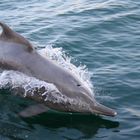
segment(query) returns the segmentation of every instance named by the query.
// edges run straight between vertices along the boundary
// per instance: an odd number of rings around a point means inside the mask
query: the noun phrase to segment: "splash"
[[[22,73],[17,71],[9,70],[10,71],[4,70],[0,75],[0,89],[5,89],[10,88],[10,90],[12,94],[27,98],[33,99],[38,101],[38,99],[39,98],[41,103],[48,104],[46,103],[53,104],[60,104],[62,105],[60,110],[66,110],[71,112],[71,111],[75,110],[75,106],[81,110],[87,110],[91,112],[92,112],[92,110],[89,105],[89,104],[86,103],[81,101],[80,98],[76,97],[77,98],[70,98],[62,94],[56,87],[56,86],[50,83],[47,83],[43,81],[41,81],[33,77],[30,77]],[[39,97],[37,98],[33,98],[35,97]],[[64,105],[65,103],[65,107]]]
[[[57,88],[53,84],[44,82],[33,77],[30,77],[20,72],[11,70],[5,70],[0,73],[0,88],[9,88],[13,89],[22,88],[24,91],[23,96],[26,97],[28,93],[33,95],[36,92],[38,92],[44,89],[42,95],[43,96],[53,92],[53,94],[56,93],[60,93]],[[62,48],[54,48],[50,45],[45,48],[37,51],[43,56],[43,57],[48,58],[62,66],[64,68],[70,71],[82,81],[88,89],[93,91],[93,88],[90,79],[91,73],[89,73],[85,66],[81,66],[77,67],[73,64],[71,62],[71,57],[68,57],[64,51],[63,52]]]
[[[72,57],[68,57],[65,52],[62,48],[53,48],[52,45],[48,45],[47,47],[38,51],[43,57],[48,58],[54,61],[58,64],[64,68],[68,70],[72,73],[73,73],[74,76],[81,80],[88,89],[93,91],[93,86],[90,79],[91,79],[91,77],[92,73],[88,71],[88,70],[85,65],[79,65],[77,68],[72,62]]]

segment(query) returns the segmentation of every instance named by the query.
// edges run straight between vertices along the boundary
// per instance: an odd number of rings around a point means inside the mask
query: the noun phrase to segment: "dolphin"
[[[26,97],[34,100],[40,103],[39,108],[44,108],[39,112],[37,108],[37,111],[33,114],[38,114],[46,110],[45,106],[49,107],[49,108],[64,112],[74,112],[90,114],[94,114],[110,116],[114,116],[117,114],[114,110],[107,107],[97,102],[93,95],[91,90],[87,88],[81,80],[75,76],[69,71],[60,66],[54,62],[41,56],[34,48],[32,44],[29,41],[19,34],[11,29],[8,25],[0,21],[0,25],[2,30],[0,37],[0,68],[6,70],[12,70],[20,72],[32,77],[34,77],[41,80],[54,85],[57,89],[55,93],[54,92],[46,94],[45,96],[45,100],[42,92],[41,94],[37,93],[33,94],[32,96],[28,94]],[[60,98],[62,100],[59,102]]]

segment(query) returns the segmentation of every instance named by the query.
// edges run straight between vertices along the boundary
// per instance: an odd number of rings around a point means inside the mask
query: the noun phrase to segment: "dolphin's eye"
[[[77,84],[77,86],[82,86],[79,84]]]

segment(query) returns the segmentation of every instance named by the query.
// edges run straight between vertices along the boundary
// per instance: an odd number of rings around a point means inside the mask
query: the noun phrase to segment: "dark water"
[[[89,71],[93,72],[92,81],[95,88],[97,98],[103,103],[115,109],[119,113],[115,118],[77,115],[72,115],[52,112],[46,113],[30,119],[23,119],[18,117],[17,113],[23,107],[31,102],[15,97],[9,96],[5,93],[8,91],[1,91],[0,98],[0,140],[71,140],[121,140],[140,140],[140,79],[140,0],[73,0],[24,0],[20,1],[16,0],[0,0],[0,19],[8,24],[17,31],[32,41],[36,46],[45,46],[52,43],[54,47],[62,47],[69,55],[73,57],[83,64],[87,65]]]

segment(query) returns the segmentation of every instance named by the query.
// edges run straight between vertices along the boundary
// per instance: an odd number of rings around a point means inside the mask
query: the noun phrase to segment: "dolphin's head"
[[[91,112],[92,113],[99,114],[109,116],[114,116],[118,114],[114,111],[114,110],[107,107],[99,103],[95,98],[93,92],[92,94],[92,90],[91,90],[83,84],[82,83],[80,87],[79,85],[79,90],[81,95],[82,93],[85,97],[85,102],[88,103],[89,103],[89,105],[91,109],[90,108]]]
[[[63,104],[65,107],[64,111],[74,112],[78,112],[94,114],[104,115],[109,116],[114,116],[118,114],[114,111],[114,110],[107,107],[97,102],[95,98],[94,97],[94,93],[93,95],[92,90],[85,85],[83,81],[82,83],[77,77],[73,75],[69,75],[69,79],[68,77],[66,82],[65,80],[65,84],[56,87],[59,89],[59,90],[64,96],[67,100],[67,102],[63,102]]]

